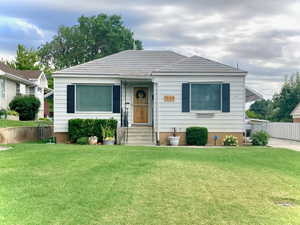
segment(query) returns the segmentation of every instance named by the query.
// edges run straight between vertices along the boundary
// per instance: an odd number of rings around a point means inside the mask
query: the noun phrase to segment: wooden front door
[[[134,123],[148,123],[148,108],[149,98],[148,93],[149,95],[148,88],[146,87],[136,87],[134,88],[133,105],[134,110],[133,119]]]

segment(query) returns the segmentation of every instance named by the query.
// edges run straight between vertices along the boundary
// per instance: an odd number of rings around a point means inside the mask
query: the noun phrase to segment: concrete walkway
[[[268,145],[272,147],[282,148],[286,148],[297,151],[300,151],[300,142],[296,141],[288,140],[284,139],[270,138],[269,143]]]

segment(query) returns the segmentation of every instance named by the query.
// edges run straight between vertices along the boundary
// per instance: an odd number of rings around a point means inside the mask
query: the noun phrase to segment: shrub
[[[102,127],[107,127],[113,130],[114,134],[116,133],[117,123],[117,121],[113,119],[71,119],[70,121],[69,119],[69,124],[68,128],[69,136],[71,142],[76,142],[78,138],[83,137],[97,136],[99,141],[103,141],[103,134]]]
[[[81,137],[77,139],[76,142],[76,143],[81,145],[85,145],[89,143],[89,138],[87,137]]]
[[[207,128],[203,127],[191,127],[186,129],[186,140],[188,145],[206,145],[208,140],[208,132]]]
[[[232,135],[228,135],[230,136],[225,136],[225,139],[224,137],[223,142],[224,146],[238,146],[238,141],[237,137],[236,137]]]
[[[251,136],[251,141],[253,145],[258,146],[264,146],[268,144],[268,142],[269,136],[267,132],[263,131],[256,131],[258,132],[254,132]]]
[[[39,109],[40,105],[40,100],[33,96],[17,96],[10,102],[9,106],[11,110],[14,110],[19,113],[20,119],[21,120],[34,120]]]
[[[7,111],[5,109],[1,109],[0,112],[0,119],[7,119]]]

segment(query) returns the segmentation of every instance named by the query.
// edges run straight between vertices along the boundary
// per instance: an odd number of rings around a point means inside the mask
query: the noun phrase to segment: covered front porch
[[[156,144],[155,131],[155,109],[154,111],[155,99],[154,88],[155,86],[151,78],[147,79],[121,79],[121,125],[124,129],[124,144],[144,144],[151,145]]]

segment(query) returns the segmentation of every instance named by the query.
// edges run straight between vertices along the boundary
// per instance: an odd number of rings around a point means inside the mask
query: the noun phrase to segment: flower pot
[[[171,146],[178,146],[179,144],[180,136],[169,136],[168,139]]]
[[[103,140],[103,145],[114,145],[115,140],[113,139],[111,140]]]

